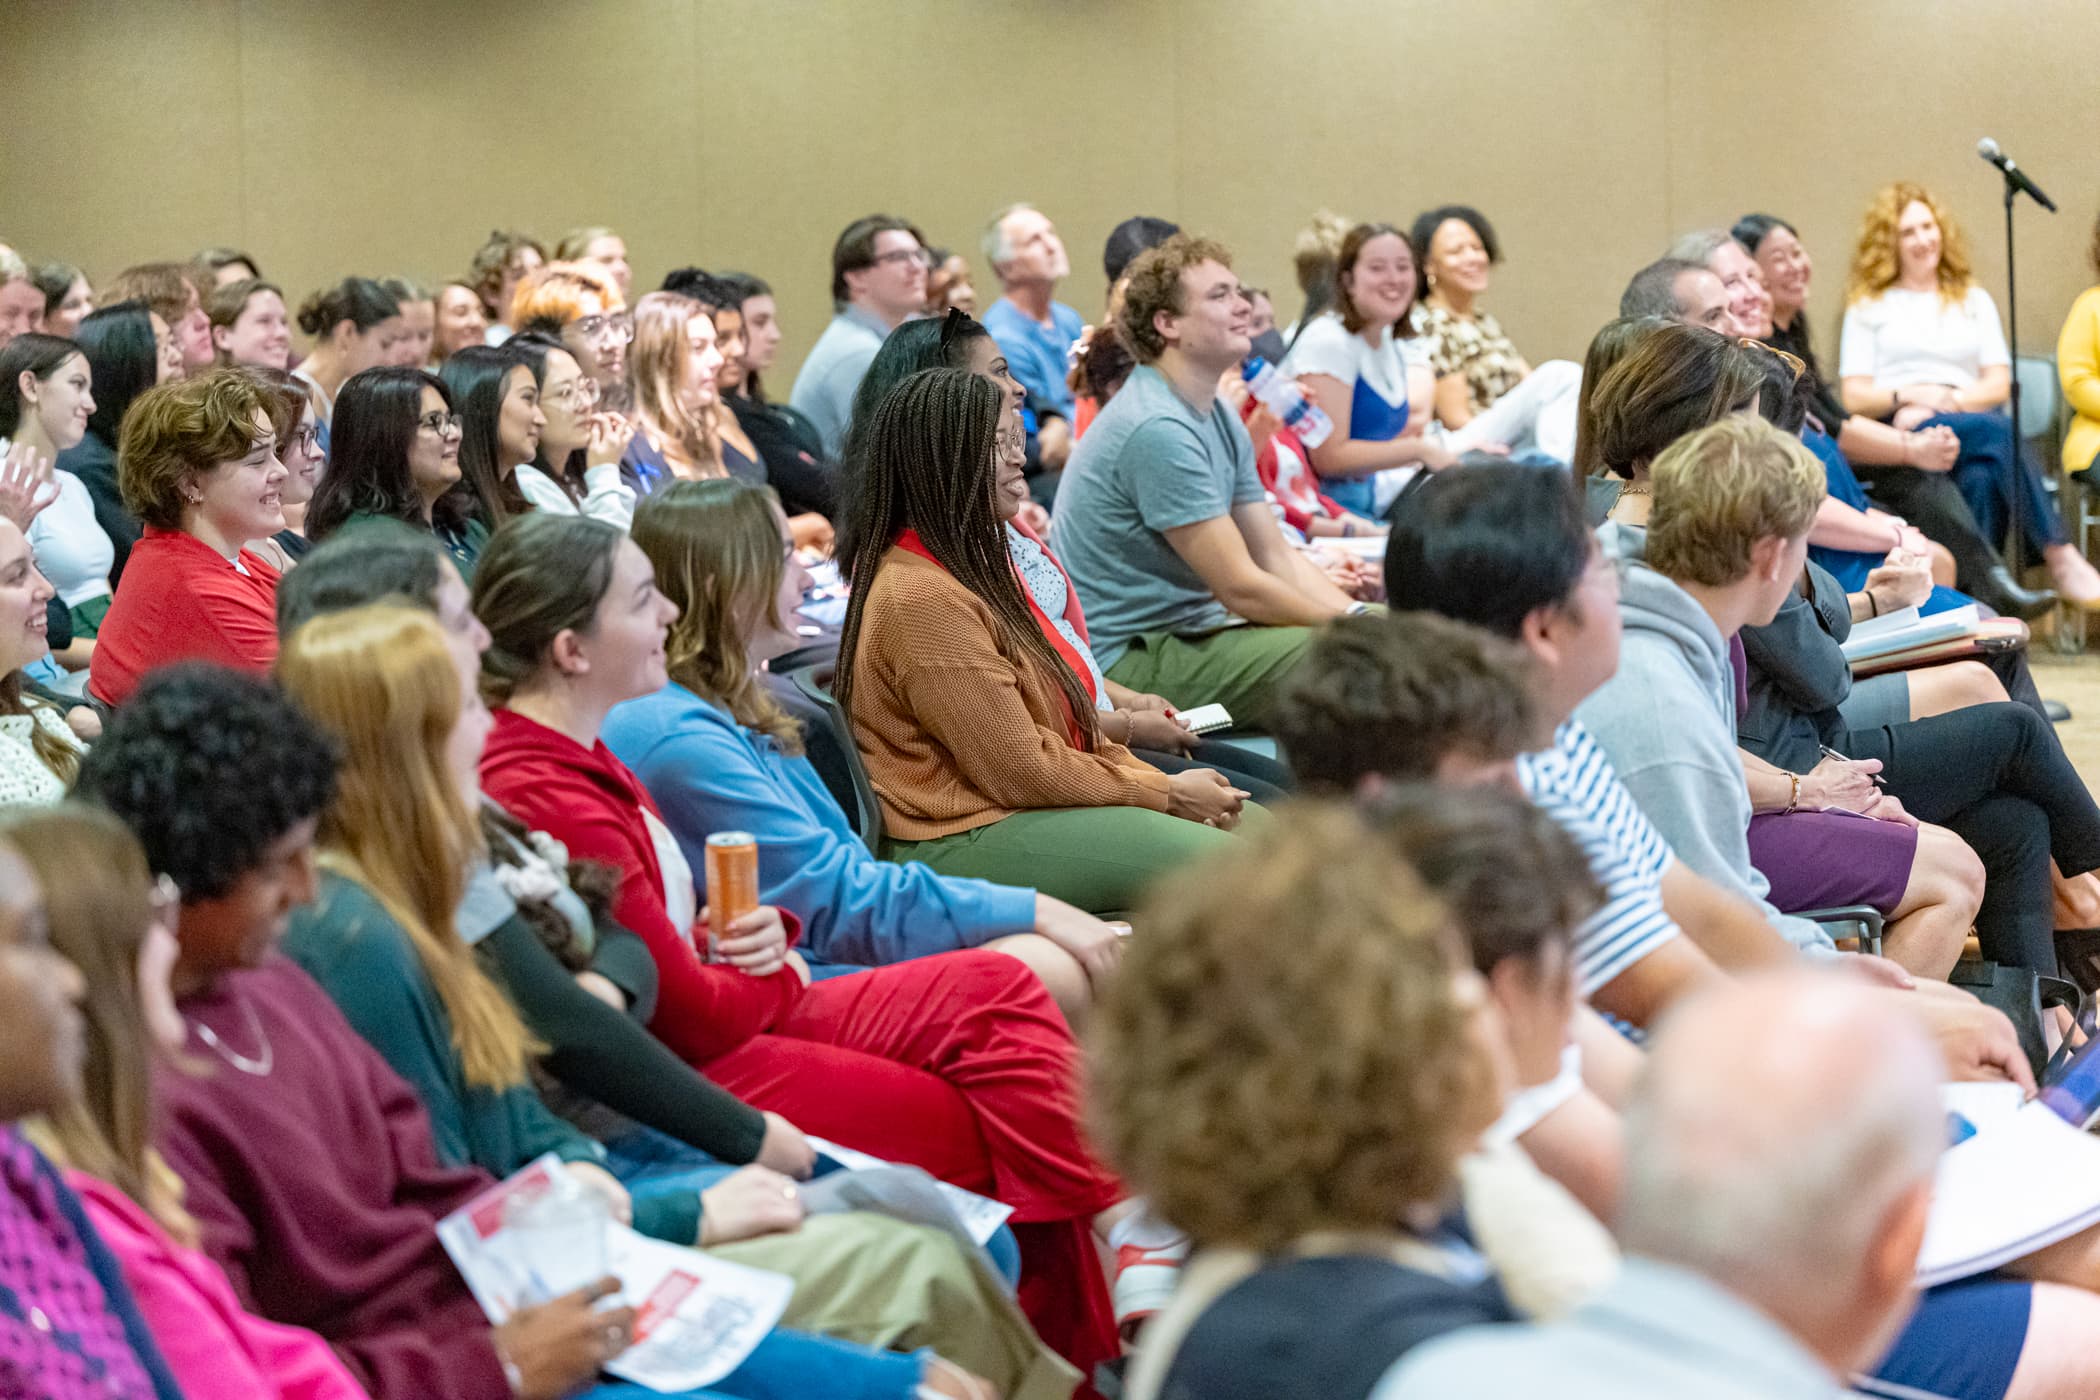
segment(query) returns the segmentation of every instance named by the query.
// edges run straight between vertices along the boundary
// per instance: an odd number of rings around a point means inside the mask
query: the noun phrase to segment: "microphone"
[[[2025,193],[2050,212],[2056,212],[2058,208],[2030,177],[2018,167],[1993,138],[1985,137],[1977,145],[1977,154],[1999,170],[2013,187]]]

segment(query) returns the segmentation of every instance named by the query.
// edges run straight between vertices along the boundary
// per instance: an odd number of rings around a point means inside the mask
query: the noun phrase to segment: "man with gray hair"
[[[1843,1394],[1850,1376],[1879,1358],[1913,1309],[1915,1259],[1924,1234],[1935,1164],[1947,1132],[1937,1090],[1945,1068],[1933,1045],[1915,1025],[1857,983],[1833,974],[1796,971],[1743,979],[1689,998],[1664,1023],[1625,1113],[1626,1182],[1616,1230],[1627,1255],[1619,1278],[1591,1302],[1549,1325],[1471,1329],[1418,1350],[1383,1381],[1373,1400],[1445,1400],[1458,1396],[1544,1395],[1559,1400],[1826,1400]]]
[[[1718,277],[1702,263],[1668,256],[1645,266],[1632,277],[1619,302],[1620,317],[1654,316],[1727,333],[1733,329],[1727,293]]]
[[[1031,205],[1019,202],[1004,209],[986,225],[981,248],[1004,292],[982,319],[1006,356],[1010,370],[1027,391],[1027,405],[1034,417],[1040,469],[1059,470],[1069,457],[1075,397],[1067,381],[1071,353],[1086,328],[1079,311],[1054,299],[1056,284],[1071,273],[1068,253],[1051,219]]]
[[[1715,327],[1726,332],[1763,340],[1772,334],[1773,301],[1764,286],[1762,272],[1755,260],[1727,229],[1712,228],[1686,233],[1673,243],[1665,256],[1703,265],[1719,279],[1726,295],[1731,325]]]
[[[0,242],[0,349],[18,335],[39,330],[42,323],[45,298],[32,279],[30,270],[22,257],[6,244]]]

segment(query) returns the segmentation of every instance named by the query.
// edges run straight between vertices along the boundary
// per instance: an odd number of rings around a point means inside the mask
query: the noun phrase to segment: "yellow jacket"
[[[2066,430],[2061,454],[2067,472],[2085,471],[2100,453],[2100,285],[2084,291],[2074,302],[2060,334],[2057,351],[2058,373],[2065,401],[2075,415]]]

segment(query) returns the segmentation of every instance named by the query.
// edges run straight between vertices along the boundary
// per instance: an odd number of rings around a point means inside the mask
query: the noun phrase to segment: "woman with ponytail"
[[[325,455],[336,394],[345,380],[363,370],[387,363],[393,344],[404,332],[398,300],[375,280],[351,276],[332,287],[313,293],[301,305],[297,314],[298,327],[315,341],[311,352],[293,374],[308,387]]]

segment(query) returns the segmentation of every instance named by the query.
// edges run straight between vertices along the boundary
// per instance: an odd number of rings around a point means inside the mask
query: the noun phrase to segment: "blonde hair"
[[[151,1076],[154,1051],[141,1005],[139,955],[154,913],[149,896],[151,873],[139,841],[119,819],[99,807],[69,802],[17,816],[4,827],[6,840],[32,868],[44,890],[51,946],[79,970],[87,992],[82,1007],[86,1028],[82,1096],[31,1125],[31,1135],[53,1159],[122,1190],[180,1244],[195,1246],[198,1226],[182,1205],[182,1183],[152,1148]]]
[[[1457,1162],[1500,1111],[1494,1071],[1476,1038],[1456,980],[1473,975],[1446,912],[1409,865],[1342,803],[1301,803],[1281,814],[1256,845],[1213,856],[1157,884],[1137,920],[1142,930],[1089,1024],[1094,1117],[1108,1155],[1163,1215],[1205,1243],[1271,1250],[1317,1230],[1390,1231],[1408,1205],[1436,1201],[1449,1190]]]
[[[524,1081],[528,1055],[537,1050],[514,1007],[457,936],[454,921],[472,861],[481,849],[478,823],[446,769],[446,750],[465,699],[442,629],[427,609],[385,601],[314,618],[292,633],[277,661],[277,676],[285,693],[343,748],[336,795],[319,828],[324,864],[364,886],[404,931],[445,1010],[468,1084],[500,1090]]]
[[[571,262],[586,259],[588,246],[601,238],[619,237],[615,230],[606,226],[587,226],[569,231],[563,236],[555,248],[554,255],[557,260]]]
[[[610,314],[625,309],[625,301],[612,279],[594,262],[560,261],[546,263],[522,280],[513,294],[510,322],[521,330],[534,329],[534,323],[543,323],[556,331],[590,313],[585,308],[584,297],[595,296],[600,302],[599,314]]]
[[[659,588],[680,610],[665,642],[669,677],[703,699],[727,709],[738,725],[770,736],[782,752],[793,756],[804,751],[800,725],[776,702],[754,674],[747,647],[753,601],[762,600],[762,620],[779,628],[778,595],[785,564],[780,543],[778,498],[770,488],[729,478],[672,483],[645,499],[636,510],[630,537],[649,559]]]
[[[717,423],[718,404],[695,408],[682,402],[682,387],[693,353],[688,331],[692,319],[710,317],[709,308],[694,298],[667,292],[652,292],[640,298],[635,307],[635,334],[629,358],[629,371],[637,409],[644,423],[684,455],[702,478],[726,475]]]
[[[1721,588],[1745,578],[1751,567],[1753,545],[1766,538],[1792,540],[1806,534],[1826,493],[1825,473],[1818,460],[1798,439],[1753,416],[1737,413],[1678,440],[1658,455],[1650,466],[1653,500],[1646,545],[1647,564],[1671,579]]]
[[[1898,226],[1904,210],[1913,202],[1922,203],[1931,213],[1941,232],[1941,250],[1937,273],[1940,296],[1950,304],[1964,299],[1974,282],[1966,237],[1927,188],[1911,182],[1895,182],[1878,192],[1864,219],[1848,276],[1846,298],[1848,305],[1883,292],[1895,284],[1900,274]]]

